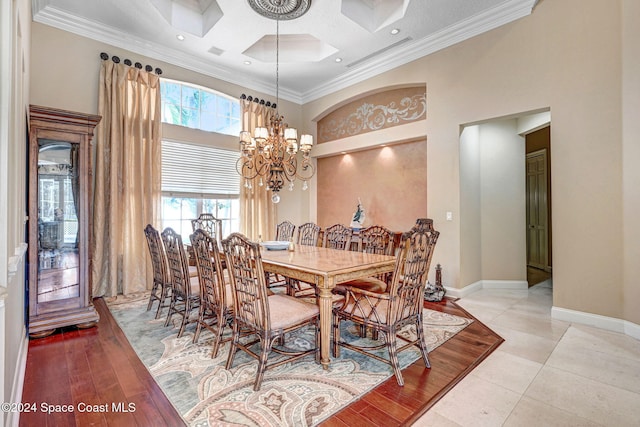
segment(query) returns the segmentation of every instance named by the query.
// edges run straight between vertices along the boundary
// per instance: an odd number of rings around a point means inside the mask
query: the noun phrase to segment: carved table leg
[[[324,369],[328,369],[330,361],[331,334],[332,322],[332,294],[331,290],[324,287],[319,288],[319,299],[318,299],[320,314],[320,332],[321,338],[320,346],[321,362]]]

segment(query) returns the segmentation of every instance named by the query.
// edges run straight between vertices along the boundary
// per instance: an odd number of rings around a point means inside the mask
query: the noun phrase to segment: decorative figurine
[[[360,198],[358,198],[358,203],[356,211],[354,213],[350,226],[354,229],[359,229],[363,228],[363,226],[365,219],[365,212],[361,202]]]
[[[424,292],[424,299],[431,302],[437,302],[442,301],[446,293],[446,289],[442,286],[441,265],[437,263],[436,272],[436,281],[435,285],[427,281]]]

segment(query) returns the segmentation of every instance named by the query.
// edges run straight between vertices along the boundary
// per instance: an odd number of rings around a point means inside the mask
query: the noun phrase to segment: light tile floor
[[[551,319],[552,287],[551,281],[545,281],[526,290],[480,290],[458,301],[460,305],[504,338],[505,342],[416,422],[413,426],[546,426],[640,426],[640,341],[625,335],[577,324]]]

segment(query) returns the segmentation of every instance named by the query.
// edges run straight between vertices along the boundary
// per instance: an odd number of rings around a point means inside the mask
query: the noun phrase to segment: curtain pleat
[[[241,178],[240,187],[240,219],[242,232],[249,238],[255,240],[259,238],[266,240],[271,240],[275,237],[276,219],[277,215],[276,206],[271,200],[271,192],[266,190],[266,183],[262,180],[264,185],[260,185],[260,175],[250,180]],[[255,127],[266,126],[274,112],[273,108],[245,99],[240,99],[242,118],[242,130],[253,133]],[[251,185],[251,189],[245,186],[248,180]]]
[[[113,296],[144,291],[150,288],[152,280],[152,271],[143,229],[147,224],[160,225],[161,182],[161,138],[160,81],[157,75],[136,68],[104,60],[100,72],[99,113],[103,118],[96,131],[96,154],[93,223],[93,258],[92,271],[94,296]]]

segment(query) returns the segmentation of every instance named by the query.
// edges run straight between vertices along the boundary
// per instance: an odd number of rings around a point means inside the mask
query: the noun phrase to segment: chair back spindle
[[[301,245],[312,246],[317,246],[320,232],[320,228],[317,224],[310,222],[303,224],[298,227],[298,236],[297,243]]]
[[[195,256],[201,294],[201,302],[196,331],[193,339],[194,343],[198,341],[202,327],[209,329],[214,335],[214,343],[212,356],[216,358],[221,340],[223,328],[227,324],[232,312],[232,301],[228,299],[227,288],[224,278],[221,256],[216,240],[203,229],[198,229],[189,237]],[[212,319],[208,324],[207,319]]]
[[[351,245],[352,233],[352,229],[345,226],[341,224],[335,224],[325,229],[323,239],[323,246],[327,248],[342,250],[349,250]]]
[[[222,241],[222,220],[216,218],[210,213],[201,213],[197,219],[191,220],[192,229],[194,232],[199,229],[204,229],[211,237],[215,238],[218,243]]]
[[[291,241],[293,238],[296,226],[289,221],[283,221],[277,225],[276,230],[276,235],[275,240],[280,241]]]
[[[173,314],[179,314],[183,317],[177,337],[181,337],[189,320],[190,311],[199,306],[200,298],[200,292],[197,288],[197,277],[190,277],[188,260],[181,236],[171,228],[167,227],[161,234],[162,240],[164,244],[169,274],[171,279],[172,291],[172,297],[167,318],[165,325],[168,325]],[[193,287],[198,291],[193,293]]]
[[[167,266],[167,261],[163,243],[161,239],[160,232],[149,223],[144,230],[145,235],[148,246],[152,264],[153,276],[153,281],[151,293],[147,307],[147,311],[151,309],[154,301],[158,300],[159,304],[156,313],[156,319],[160,316],[162,308],[166,306],[165,302],[169,294],[171,286],[169,274]]]

